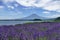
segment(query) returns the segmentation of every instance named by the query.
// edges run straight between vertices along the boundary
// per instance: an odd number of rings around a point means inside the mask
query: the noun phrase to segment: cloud
[[[15,1],[19,3],[21,5],[28,7],[37,7],[42,8],[46,10],[55,11],[60,12],[60,0],[5,0],[5,2],[11,2]]]
[[[60,12],[60,1],[58,0],[52,1],[54,0],[16,0],[19,4],[27,7],[33,6],[31,7],[37,7],[42,8],[46,10],[55,11]]]
[[[9,2],[12,2],[15,1],[18,2],[21,5],[26,7],[29,7],[30,10],[30,7],[34,7],[34,8],[41,8],[45,10],[48,10],[48,11],[44,11],[43,13],[48,14],[46,17],[48,17],[48,18],[55,18],[55,17],[59,17],[60,15],[59,13],[60,13],[60,0],[2,0],[6,3],[8,2],[9,3]],[[9,8],[14,9],[14,7],[13,6],[9,6]],[[56,14],[50,11],[54,11],[55,12],[56,10],[57,14]],[[19,6],[17,4],[14,4],[15,7]],[[28,10],[27,8],[24,8]],[[0,8],[1,8],[1,7]],[[49,12],[50,12],[50,13]],[[59,12],[59,13],[58,12]],[[50,14],[51,14],[51,15]],[[44,16],[45,16],[45,15]],[[50,15],[50,16],[49,16]]]
[[[12,6],[8,6],[9,9],[14,9],[14,7]]]
[[[42,13],[46,14],[50,14],[50,12],[49,11],[45,11]]]
[[[59,12],[60,10],[60,1],[57,1],[53,2],[48,5],[44,7],[43,8],[47,10],[50,10]]]
[[[4,8],[4,6],[0,6],[0,10],[2,8]]]
[[[52,16],[50,17],[54,17],[57,18],[55,17],[60,17],[60,15],[58,14]]]
[[[60,15],[59,14],[55,14],[55,15],[50,16],[46,16],[44,17],[51,18],[55,18],[60,17]]]

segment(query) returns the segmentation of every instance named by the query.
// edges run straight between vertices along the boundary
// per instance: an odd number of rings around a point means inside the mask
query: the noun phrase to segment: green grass
[[[47,37],[41,37],[37,40],[47,40]]]

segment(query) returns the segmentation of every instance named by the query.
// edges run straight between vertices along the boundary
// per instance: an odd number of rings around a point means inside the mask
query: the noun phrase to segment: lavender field
[[[40,23],[27,23],[23,24],[11,25],[6,25],[0,26],[0,40],[60,40],[60,23],[58,22],[54,23],[56,22],[44,22]]]

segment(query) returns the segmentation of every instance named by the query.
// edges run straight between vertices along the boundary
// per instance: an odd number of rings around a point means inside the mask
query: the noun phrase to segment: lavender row
[[[36,23],[22,24],[12,25],[6,26],[8,25],[0,26],[0,40],[60,40],[60,23],[54,23],[56,22],[52,23],[47,22],[45,23]]]

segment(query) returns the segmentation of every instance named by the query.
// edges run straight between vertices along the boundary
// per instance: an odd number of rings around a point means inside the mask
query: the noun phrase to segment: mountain
[[[60,17],[59,17],[57,18],[56,19],[56,20],[60,20]]]
[[[10,19],[8,20],[7,18],[6,22],[7,20],[10,21],[15,21],[13,20],[17,21],[15,20],[22,21],[26,21],[30,20],[31,21],[32,20],[37,21],[41,20],[40,21],[43,19],[46,19],[44,17],[40,17],[40,16],[36,14],[32,14],[28,16],[23,18],[14,19]]]
[[[32,19],[30,20],[35,19],[43,19],[45,17],[40,17],[40,16],[36,14],[32,14],[28,16],[21,19]]]
[[[56,18],[55,19],[56,22],[60,22],[60,17]]]

